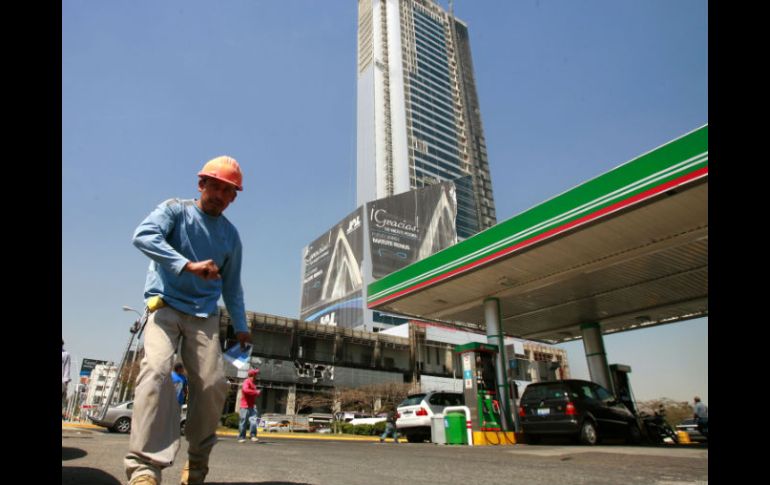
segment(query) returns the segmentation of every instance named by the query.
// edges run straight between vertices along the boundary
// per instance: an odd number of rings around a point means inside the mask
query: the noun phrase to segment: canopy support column
[[[603,339],[599,323],[594,322],[581,325],[581,329],[588,368],[591,380],[611,391],[613,387],[612,386]]]
[[[519,431],[518,414],[517,410],[512,411],[508,381],[506,377],[507,361],[505,350],[504,338],[502,332],[500,313],[500,303],[498,298],[489,298],[484,301],[484,309],[488,343],[494,345],[498,348],[496,359],[496,377],[499,394],[499,402],[501,406],[501,425],[504,431]],[[514,416],[513,420],[510,418]]]

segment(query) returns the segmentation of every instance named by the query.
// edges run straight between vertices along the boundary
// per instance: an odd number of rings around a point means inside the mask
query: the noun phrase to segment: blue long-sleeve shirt
[[[133,244],[151,259],[145,286],[145,300],[158,294],[170,306],[184,313],[204,318],[216,313],[218,300],[222,296],[236,332],[248,332],[241,282],[242,245],[237,230],[224,215],[210,216],[197,207],[194,200],[169,199],[157,206],[135,230]],[[205,280],[183,269],[188,261],[198,262],[212,259],[219,268],[220,279]]]

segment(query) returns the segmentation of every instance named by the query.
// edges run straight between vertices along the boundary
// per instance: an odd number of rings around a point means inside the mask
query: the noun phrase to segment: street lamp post
[[[123,311],[132,311],[136,313],[139,317],[134,323],[131,332],[135,334],[138,330],[140,323],[140,321],[143,315],[137,310],[131,307],[125,305],[121,307]]]
[[[122,396],[121,401],[125,401],[127,397],[128,391],[128,385],[131,381],[132,373],[136,360],[139,346],[138,337],[137,339],[137,345],[134,351],[131,359],[131,363],[129,368],[125,386],[123,386],[122,392]],[[123,311],[132,311],[136,313],[139,317],[134,323],[131,329],[131,333],[135,335],[139,328],[142,315],[139,311],[131,307],[125,305],[121,307]]]
[[[129,328],[131,334],[126,348],[123,354],[120,364],[117,369],[116,376],[113,384],[110,388],[106,401],[104,402],[101,414],[101,419],[105,419],[104,418],[111,403],[114,392],[118,384],[121,372],[125,365],[132,344],[134,339],[141,328],[141,321],[147,316],[141,314],[133,308],[127,306],[123,306],[123,311],[134,311],[141,316],[135,321],[130,329]]]

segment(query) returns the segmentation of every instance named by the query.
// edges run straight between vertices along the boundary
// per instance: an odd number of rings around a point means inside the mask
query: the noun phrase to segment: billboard
[[[104,360],[99,360],[84,358],[81,367],[79,375],[82,376],[89,377],[92,371],[96,365],[105,364],[109,362]]]
[[[444,182],[371,202],[358,208],[325,233],[303,249],[302,288],[300,319],[311,322],[354,329],[364,324],[365,295],[364,280],[370,276],[364,274],[364,268],[371,268],[372,278],[377,279],[422,259],[457,242],[456,221],[457,215],[456,188],[453,182]],[[364,262],[364,243],[369,244],[369,261]]]
[[[372,278],[378,279],[435,253],[456,243],[457,239],[456,225],[457,209],[455,185],[451,182],[443,182],[365,204],[369,227],[369,240],[372,262]]]
[[[363,276],[362,272],[363,254],[363,209],[359,207],[323,235],[304,248],[303,253],[303,274],[300,319],[317,323],[351,328],[363,324]]]

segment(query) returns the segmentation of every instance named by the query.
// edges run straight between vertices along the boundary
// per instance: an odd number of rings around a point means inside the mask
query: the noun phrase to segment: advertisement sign
[[[461,358],[463,358],[462,363],[463,374],[464,386],[465,389],[472,389],[473,383],[472,378],[471,357],[471,353],[464,353]]]
[[[79,375],[87,377],[89,376],[96,365],[105,364],[109,361],[83,358],[81,368]]]
[[[364,324],[365,295],[363,287],[364,217],[368,218],[368,242],[371,252],[371,265],[373,278],[377,279],[457,243],[456,221],[457,213],[455,186],[452,182],[444,182],[390,197],[370,202],[354,211],[303,250],[303,274],[300,319],[327,325],[354,328]]]
[[[366,212],[369,219],[369,241],[372,258],[372,274],[374,279],[378,279],[435,253],[456,243],[457,237],[455,222],[457,214],[456,191],[453,182],[444,182],[375,201],[366,204]]]
[[[300,319],[322,324],[352,328],[363,323],[363,277],[362,273],[363,251],[363,208],[358,208],[303,250],[303,275]]]

